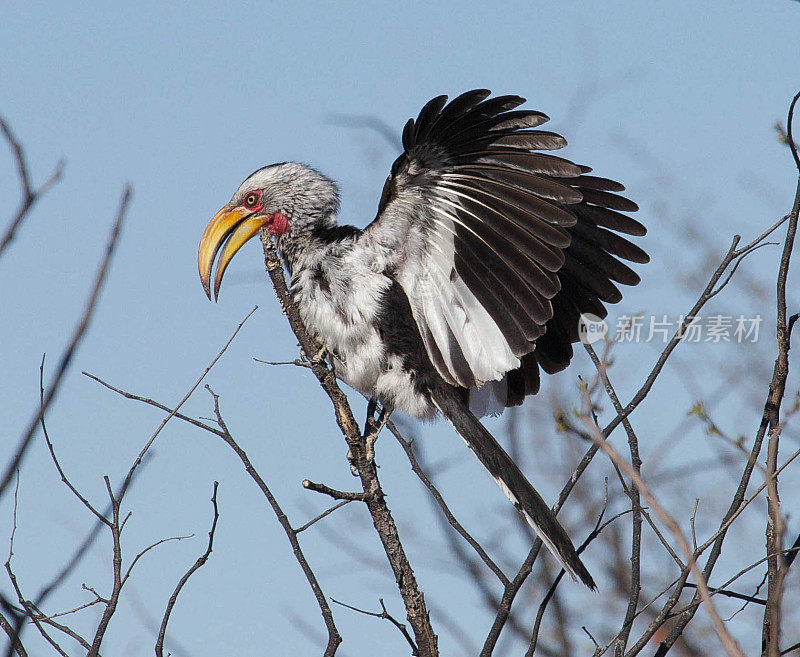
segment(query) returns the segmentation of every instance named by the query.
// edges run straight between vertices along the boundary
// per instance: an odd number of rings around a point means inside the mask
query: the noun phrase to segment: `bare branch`
[[[8,557],[5,563],[5,568],[10,581],[15,592],[19,603],[27,617],[31,619],[41,635],[53,648],[62,657],[69,657],[60,646],[44,629],[41,622],[37,618],[36,611],[25,598],[21,590],[16,577],[12,569],[11,563],[13,555],[14,542],[17,526],[18,496],[19,490],[19,476],[17,473],[16,483],[14,491],[14,498],[12,516],[12,529],[9,541],[9,548]],[[17,642],[19,637],[18,632],[15,631]],[[9,649],[11,650],[14,644],[13,640]]]
[[[193,573],[203,566],[209,558],[213,548],[213,541],[219,516],[218,510],[217,499],[218,482],[214,481],[213,490],[211,501],[213,506],[213,518],[211,527],[209,531],[209,538],[206,550],[182,577],[176,587],[169,599],[159,630],[155,647],[156,657],[163,657],[163,646],[165,638],[167,626],[170,615],[179,595],[181,590]]]
[[[384,603],[383,598],[379,599],[382,611],[380,612],[372,612],[358,608],[331,598],[331,601],[339,605],[365,615],[371,616],[388,620],[400,631],[412,649],[412,655],[416,656],[419,655],[418,649],[412,638],[409,634],[405,625],[401,623],[389,614]]]
[[[13,152],[17,167],[22,194],[20,206],[0,239],[0,257],[8,245],[14,238],[17,231],[38,199],[42,196],[54,185],[59,181],[62,176],[65,162],[60,160],[51,174],[41,186],[35,189],[32,186],[22,146],[13,134],[8,124],[2,116],[0,116],[0,128]]]
[[[111,487],[109,478],[105,475],[104,480],[111,504],[112,511],[110,528],[112,536],[112,590],[104,609],[94,635],[91,646],[86,657],[98,657],[101,644],[109,623],[116,610],[123,584],[122,573],[122,550],[121,543],[120,504],[122,497],[115,495]],[[125,484],[123,483],[122,490],[124,495]]]
[[[629,489],[621,477],[622,484],[631,500],[632,523],[630,587],[628,603],[620,634],[615,645],[615,653],[617,657],[623,657],[636,612],[641,591],[641,554],[642,510],[639,489],[635,484]],[[594,364],[617,414],[622,415],[624,411],[614,388],[609,379],[606,364],[606,354],[601,362],[591,345],[587,343],[584,346]],[[642,461],[639,454],[638,439],[628,418],[624,417],[622,421],[628,438],[629,449],[631,457],[631,465],[637,474],[641,474]]]
[[[185,540],[194,537],[194,533],[189,535],[175,536],[160,539],[149,545],[139,552],[134,558],[121,579],[121,585],[124,585],[128,580],[135,566],[142,557],[150,551],[163,544],[169,542]],[[120,530],[123,529],[121,525]]]
[[[766,552],[772,556],[768,559],[767,602],[764,614],[762,639],[767,657],[779,657],[780,652],[779,643],[781,616],[780,612],[784,578],[786,573],[785,565],[779,561],[783,546],[783,521],[781,517],[777,474],[779,443],[782,428],[780,421],[780,410],[784,395],[789,366],[790,331],[787,320],[786,286],[790,261],[794,243],[800,211],[800,180],[799,176],[796,193],[779,268],[777,282],[777,329],[778,355],[776,360],[769,395],[763,412],[770,426],[767,452],[768,518],[766,530]],[[791,150],[800,174],[800,160],[792,136],[792,121],[795,104],[800,96],[800,91],[792,100],[788,114],[787,131]]]
[[[119,498],[123,498],[136,469],[157,437],[166,425],[190,397],[226,351],[246,322],[257,310],[259,306],[255,306],[244,318],[239,324],[222,348],[181,399],[176,406],[162,421],[140,452],[130,469],[122,486]]]
[[[71,609],[56,613],[46,615],[42,613],[40,617],[43,619],[53,619],[73,614],[98,604],[106,603],[108,601],[96,595],[95,599],[77,606]],[[39,609],[38,604],[35,608]]]
[[[41,623],[46,624],[58,630],[71,638],[81,645],[84,649],[89,650],[91,649],[90,643],[71,628],[54,620],[53,617],[43,617],[39,618]]]
[[[687,564],[697,581],[698,591],[714,624],[715,629],[727,653],[732,657],[745,657],[735,640],[730,634],[718,614],[709,592],[707,583],[697,564],[692,550],[676,521],[657,500],[634,467],[628,462],[606,441],[597,423],[586,413],[582,418],[590,431],[590,435],[602,451],[619,467],[626,473],[646,499],[649,506],[653,508],[663,523],[676,538],[687,559]],[[590,400],[586,404],[591,407]]]
[[[200,421],[185,415],[177,411],[177,408],[173,409],[154,400],[127,392],[116,387],[94,375],[84,371],[81,373],[110,390],[119,394],[128,399],[142,402],[155,407],[170,414],[174,417],[222,437],[224,432],[216,428],[210,426]]]
[[[42,429],[51,458],[58,472],[62,482],[66,485],[75,497],[102,523],[110,527],[110,521],[93,506],[73,485],[66,476],[56,456],[54,448],[49,436],[45,422],[44,405],[44,396],[43,377],[45,358],[43,354],[40,366],[39,384],[40,388],[40,403],[41,407],[40,416],[40,421]]]
[[[337,384],[335,373],[320,359],[311,359],[312,371],[331,400],[334,407],[337,423],[346,440],[361,482],[363,491],[374,496],[366,502],[375,527],[391,566],[404,601],[408,620],[414,632],[415,640],[422,657],[434,657],[438,654],[437,639],[430,622],[429,612],[399,537],[396,525],[382,493],[375,462],[367,457],[367,448],[365,437],[361,434],[346,397]],[[282,265],[268,230],[262,229],[261,235],[266,267],[282,308],[305,354],[317,354],[321,351],[309,335],[291,298],[285,279]]]
[[[82,315],[67,347],[59,361],[54,378],[48,387],[48,391],[18,444],[15,454],[7,466],[0,483],[0,499],[4,493],[15,472],[18,468],[43,415],[56,395],[73,355],[84,335],[92,317],[112,259],[126,213],[131,194],[131,186],[126,186],[123,193],[120,204],[105,250],[104,256],[99,267]]]
[[[246,453],[238,444],[228,431],[219,407],[219,397],[210,387],[206,386],[214,401],[214,411],[219,425],[223,432],[222,439],[232,448],[243,464],[247,473],[257,485],[266,498],[276,516],[290,543],[295,557],[309,584],[320,608],[328,633],[328,640],[325,652],[325,657],[333,657],[342,640],[335,625],[332,613],[314,572],[308,563],[299,543],[297,531],[292,528],[290,521],[263,479],[254,467]]]
[[[18,631],[4,615],[0,612],[0,626],[9,638],[11,653],[16,652],[19,657],[29,657],[20,639]]]
[[[234,451],[243,463],[247,472],[251,476],[267,498],[292,545],[293,551],[316,597],[329,632],[328,646],[325,653],[326,657],[333,656],[342,639],[336,629],[329,606],[313,572],[307,562],[297,539],[298,534],[316,521],[319,517],[297,530],[293,529],[285,515],[263,480],[252,465],[246,454],[238,445],[228,431],[219,409],[219,398],[209,386],[205,386],[214,399],[215,411],[220,429],[208,425],[178,412],[152,399],[130,393],[115,387],[90,374],[83,372],[90,378],[94,379],[102,385],[126,398],[142,402],[168,412],[174,417],[222,438]]]
[[[305,479],[302,483],[303,487],[312,491],[327,495],[336,500],[355,501],[359,501],[366,502],[372,499],[373,493],[357,492],[349,492],[341,491],[331,488],[324,484],[318,483]]]
[[[490,557],[476,539],[469,534],[453,515],[441,494],[421,467],[416,457],[411,441],[405,440],[392,422],[389,421],[388,428],[398,441],[405,452],[410,463],[412,470],[427,488],[436,502],[448,522],[453,528],[475,551],[483,562],[498,578],[505,587],[509,584],[509,579],[502,570]]]
[[[344,499],[316,516],[298,528],[293,531],[298,534],[306,530],[316,523],[340,508],[348,504],[353,500]]]

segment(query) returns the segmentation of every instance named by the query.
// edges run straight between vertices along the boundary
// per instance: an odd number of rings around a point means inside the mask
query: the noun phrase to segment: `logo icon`
[[[605,339],[609,329],[607,323],[602,319],[593,314],[585,313],[580,316],[578,324],[578,333],[580,341],[585,344],[590,344]]]

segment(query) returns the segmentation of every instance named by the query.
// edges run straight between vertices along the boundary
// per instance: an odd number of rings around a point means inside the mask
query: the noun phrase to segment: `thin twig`
[[[17,652],[18,657],[29,657],[20,639],[18,631],[12,623],[6,618],[4,614],[0,613],[0,627],[6,634],[9,638],[10,644],[9,648],[11,653]]]
[[[157,408],[181,420],[222,437],[224,432],[207,424],[178,412],[177,408],[171,408],[152,399],[127,392],[114,386],[102,379],[90,373],[83,371],[83,375],[95,381],[106,388],[128,399],[139,401]]]
[[[11,564],[13,556],[14,542],[17,526],[18,497],[19,489],[19,475],[17,472],[16,482],[14,490],[14,496],[12,516],[12,529],[9,541],[9,550],[7,559],[5,563],[5,568],[20,605],[24,611],[26,617],[31,619],[41,635],[53,648],[62,657],[69,657],[56,641],[46,632],[31,605],[25,598],[21,590]],[[17,640],[19,633],[15,633]]]
[[[43,353],[39,371],[40,403],[41,407],[40,416],[40,422],[43,434],[52,460],[57,470],[62,482],[67,486],[72,494],[102,523],[110,527],[110,521],[91,504],[75,487],[66,476],[57,457],[45,423],[44,404],[45,392],[44,394],[43,380],[44,372],[45,356]]]
[[[84,310],[67,347],[60,358],[55,375],[48,388],[48,392],[18,443],[15,454],[6,467],[5,473],[0,481],[0,499],[4,493],[20,464],[43,415],[56,395],[69,364],[88,327],[96,306],[116,247],[131,195],[131,186],[125,186],[119,207],[105,250],[104,255],[95,277],[93,286],[85,305]]]
[[[415,454],[412,443],[401,435],[394,423],[390,421],[387,425],[388,429],[395,437],[405,452],[410,463],[412,470],[427,488],[444,516],[450,525],[475,551],[483,562],[498,578],[505,587],[509,584],[509,579],[502,570],[479,543],[460,523],[453,515],[441,494],[421,467]]]
[[[622,630],[615,645],[615,657],[623,657],[638,605],[641,589],[641,557],[642,507],[638,488],[635,484],[631,487],[624,486],[631,501],[632,519],[630,586],[628,602],[624,619],[622,623]],[[614,388],[610,381],[607,370],[605,354],[602,362],[598,357],[591,345],[587,343],[584,346],[594,365],[617,414],[621,415],[624,411]],[[628,438],[629,449],[631,457],[631,466],[640,476],[642,463],[639,453],[638,439],[629,420],[626,416],[622,422]]]
[[[621,468],[634,483],[664,524],[675,537],[687,559],[687,564],[696,579],[699,593],[704,603],[708,614],[711,618],[717,633],[727,653],[732,657],[745,657],[735,639],[731,636],[721,619],[711,598],[706,581],[697,564],[692,550],[676,521],[657,500],[634,467],[621,456],[608,442],[596,422],[586,413],[583,419],[597,445],[615,464]],[[591,407],[591,401],[587,399],[587,406]]]
[[[104,609],[94,635],[87,657],[98,657],[100,647],[111,619],[116,611],[122,589],[122,558],[120,512],[120,503],[121,497],[115,495],[111,488],[110,479],[105,475],[104,480],[111,504],[112,511],[110,528],[112,536],[112,590]]]
[[[336,490],[324,484],[318,483],[305,479],[302,483],[303,488],[326,495],[336,500],[355,501],[367,502],[372,499],[373,493],[357,492],[349,492]]]
[[[53,619],[73,614],[98,604],[104,603],[107,601],[97,596],[95,599],[77,606],[71,609],[56,613],[46,615],[44,614],[40,614],[40,619]],[[37,609],[39,608],[37,604]]]
[[[219,515],[217,501],[218,482],[215,481],[213,485],[213,491],[211,500],[213,508],[213,516],[212,523],[209,533],[209,538],[206,550],[181,578],[170,597],[165,610],[159,630],[155,646],[155,650],[157,657],[163,657],[163,647],[168,623],[170,615],[179,595],[181,590],[193,573],[203,566],[207,561],[213,549],[213,542]]]
[[[339,601],[331,597],[331,601],[339,605],[362,614],[388,620],[400,631],[407,642],[412,649],[412,655],[416,656],[419,655],[418,649],[407,629],[405,625],[397,620],[388,613],[383,598],[379,599],[382,611],[380,612],[371,612]]]
[[[247,455],[230,433],[224,420],[219,405],[219,396],[206,384],[206,388],[212,397],[214,404],[214,412],[219,426],[222,432],[222,438],[236,454],[244,466],[247,473],[257,485],[267,500],[290,543],[293,553],[305,576],[315,596],[328,632],[328,641],[323,657],[333,657],[342,640],[336,627],[330,607],[314,572],[308,562],[298,540],[298,532],[294,530],[288,518],[264,480],[255,468]]]
[[[709,588],[711,595],[719,595],[762,605],[766,605],[767,600],[721,588]],[[691,588],[696,589],[697,587],[695,584],[687,582],[684,586],[686,588]]]
[[[130,469],[123,484],[120,494],[120,499],[124,496],[128,486],[133,476],[136,469],[140,464],[145,455],[157,437],[169,421],[176,415],[178,411],[200,385],[207,375],[227,350],[242,328],[248,320],[257,310],[259,306],[254,306],[254,308],[243,318],[224,345],[214,358],[184,395],[178,403],[161,422],[140,452]]]
[[[781,433],[780,410],[784,395],[789,366],[790,331],[787,324],[786,286],[790,261],[800,212],[800,176],[793,206],[777,277],[777,328],[778,355],[775,363],[773,377],[764,413],[770,424],[767,452],[767,483],[768,519],[766,529],[766,552],[771,556],[768,561],[767,600],[763,622],[762,643],[766,657],[779,657],[780,650],[779,645],[783,583],[786,571],[781,562],[780,554],[783,546],[783,521],[781,516],[778,479],[775,473],[778,461],[779,441]],[[792,122],[795,105],[800,97],[799,91],[791,101],[787,123],[787,132],[791,149],[800,174],[800,161],[792,136]]]
[[[345,499],[338,502],[313,518],[293,531],[298,534],[306,530],[318,522],[340,508],[348,504],[354,500],[349,500]]]
[[[81,645],[86,650],[90,650],[91,647],[87,640],[80,635],[70,627],[53,620],[53,617],[41,617],[40,621],[67,635]]]
[[[29,173],[25,159],[24,151],[20,143],[13,134],[8,124],[2,116],[0,116],[0,128],[13,152],[19,175],[22,197],[19,207],[0,240],[0,256],[14,238],[16,233],[34,205],[47,191],[61,179],[65,163],[64,160],[60,160],[53,171],[43,184],[34,190],[32,186]]]
[[[143,556],[152,550],[167,542],[180,541],[194,537],[194,533],[189,535],[175,536],[160,539],[147,546],[136,555],[122,577],[121,581],[121,585],[124,585],[128,580],[135,566]],[[120,531],[122,531],[122,524],[120,527]]]

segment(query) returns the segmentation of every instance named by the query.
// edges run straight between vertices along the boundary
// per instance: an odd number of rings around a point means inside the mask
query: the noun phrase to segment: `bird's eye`
[[[244,200],[244,204],[246,208],[251,208],[255,207],[258,203],[259,199],[259,195],[255,192],[251,192],[246,195]]]

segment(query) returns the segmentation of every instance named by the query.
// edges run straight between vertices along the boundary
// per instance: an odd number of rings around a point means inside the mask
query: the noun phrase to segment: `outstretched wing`
[[[364,247],[372,250],[406,292],[429,357],[441,376],[452,384],[470,388],[507,377],[506,404],[517,403],[538,388],[538,366],[553,372],[565,366],[572,354],[571,342],[577,341],[578,315],[588,312],[605,317],[603,302],[615,303],[622,297],[615,283],[636,284],[639,276],[620,260],[647,262],[647,254],[617,233],[644,235],[645,227],[621,212],[636,211],[637,205],[616,193],[625,189],[619,183],[589,175],[591,169],[541,151],[559,149],[567,144],[559,134],[535,129],[549,119],[538,111],[515,109],[525,101],[517,96],[490,96],[489,90],[472,90],[447,103],[447,96],[436,97],[425,105],[416,120],[410,119],[403,130],[404,152],[395,162],[383,190],[377,216],[360,238]]]

